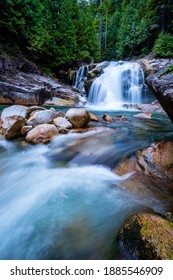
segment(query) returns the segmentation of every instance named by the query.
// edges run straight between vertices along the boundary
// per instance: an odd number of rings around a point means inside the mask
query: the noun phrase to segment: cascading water
[[[139,120],[135,117],[137,131],[135,136],[135,128],[130,121],[126,129],[123,122],[122,127],[108,128],[106,124],[98,125],[97,130],[80,134],[70,133],[66,135],[59,135],[54,138],[53,142],[47,145],[28,146],[4,140],[0,141],[0,241],[0,259],[113,259],[124,258],[119,250],[115,237],[121,225],[130,214],[150,209],[162,214],[169,210],[168,205],[169,195],[166,200],[159,195],[159,187],[147,182],[146,187],[140,186],[140,182],[134,183],[132,191],[125,187],[124,180],[129,179],[131,174],[120,176],[111,171],[122,158],[127,157],[135,151],[143,148],[151,142],[156,136],[163,137],[167,130],[170,134],[170,123],[153,121],[153,127],[150,122],[142,123],[143,134],[139,133]],[[159,125],[162,132],[157,131]],[[169,204],[172,205],[172,199]]]
[[[85,92],[84,86],[84,82],[87,77],[88,72],[89,70],[89,66],[87,65],[80,67],[78,71],[77,70],[75,80],[73,84],[74,88],[79,89],[81,91]]]
[[[96,78],[91,87],[88,98],[88,102],[91,104],[100,106],[101,105],[108,107],[116,107],[119,105],[126,103],[141,103],[143,86],[144,86],[144,75],[142,70],[139,64],[135,63],[127,62],[123,62],[110,62],[108,66],[103,69],[103,73],[100,77]]]

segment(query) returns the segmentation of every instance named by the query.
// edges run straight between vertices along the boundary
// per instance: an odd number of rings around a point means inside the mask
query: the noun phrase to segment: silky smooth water
[[[121,61],[115,62],[114,61],[105,63],[105,69],[103,66],[103,73],[98,77],[94,80],[91,86],[88,97],[88,103],[98,108],[103,107],[109,109],[116,109],[121,107],[125,103],[133,103],[131,104],[145,103],[144,98],[147,88],[144,82],[144,74],[142,69],[138,63]]]
[[[123,112],[130,120],[127,125],[117,122],[113,124],[97,124],[97,130],[90,131],[85,133],[63,135],[55,137],[53,142],[47,145],[39,145],[35,146],[27,145],[21,142],[0,141],[0,259],[120,259],[125,258],[120,251],[116,239],[117,232],[122,224],[129,215],[143,210],[152,211],[163,214],[167,211],[167,200],[157,197],[153,191],[148,198],[142,197],[125,189],[123,183],[125,179],[132,174],[120,177],[112,171],[120,160],[147,146],[155,140],[169,139],[173,138],[173,129],[167,118],[160,119],[159,115],[153,120],[139,120],[132,117],[133,112]],[[120,112],[108,112],[113,116]],[[101,112],[95,112],[99,117]]]

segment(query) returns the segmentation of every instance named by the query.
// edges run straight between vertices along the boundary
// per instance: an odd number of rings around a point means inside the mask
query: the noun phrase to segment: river
[[[0,253],[0,259],[46,259],[50,260],[57,259],[128,259],[120,249],[116,240],[116,236],[120,227],[129,215],[141,211],[148,211],[163,214],[168,210],[169,195],[157,197],[153,190],[147,198],[124,189],[124,181],[132,175],[118,176],[113,170],[122,159],[131,156],[135,151],[145,148],[155,141],[173,139],[173,126],[165,114],[154,113],[152,119],[142,119],[134,118],[135,111],[119,109],[113,110],[103,111],[112,116],[122,115],[129,120],[125,122],[118,121],[110,124],[90,122],[90,130],[83,133],[71,133],[55,137],[49,145],[31,145],[22,140],[7,141],[0,140]],[[101,117],[104,112],[89,105],[88,110]]]

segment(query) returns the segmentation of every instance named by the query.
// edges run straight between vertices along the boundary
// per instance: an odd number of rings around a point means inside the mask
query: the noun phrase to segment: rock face
[[[173,260],[173,224],[164,219],[159,216],[147,213],[138,213],[140,214],[133,215],[129,218],[121,228],[118,235],[118,241],[121,247],[132,259],[147,260]]]
[[[76,109],[71,108],[73,109],[70,109],[66,112],[65,117],[70,122],[74,127],[79,128],[86,126],[86,125],[90,120],[90,116],[88,112],[84,109],[74,108]]]
[[[161,141],[163,142],[154,143],[149,147],[141,151],[137,151],[135,155],[136,157],[131,158],[123,160],[114,170],[118,175],[122,175],[133,171],[141,171],[148,175],[162,179],[166,182],[172,183],[173,181],[173,142],[167,142]]]
[[[64,105],[63,102],[65,101],[67,106],[72,106],[76,105],[79,101],[79,92],[75,90],[71,87],[60,84],[57,80],[41,75],[41,71],[32,63],[23,58],[17,60],[13,60],[7,56],[3,55],[0,55],[0,104],[10,104],[33,105],[41,105],[45,103],[60,106]]]
[[[54,136],[58,134],[58,131],[55,125],[51,124],[42,124],[38,125],[27,133],[26,140],[28,142],[35,144],[41,144],[48,143],[52,138]]]
[[[137,61],[140,63],[144,70],[146,75],[146,82],[147,84],[153,92],[156,97],[165,111],[173,123],[173,73],[169,73],[166,71],[166,67],[172,65],[173,65],[173,60],[169,59],[155,59],[151,56],[149,56],[139,60]]]

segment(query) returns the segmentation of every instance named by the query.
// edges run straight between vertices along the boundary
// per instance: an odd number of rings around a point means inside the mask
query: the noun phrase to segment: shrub
[[[162,33],[164,32],[160,33],[158,38],[155,42],[153,49],[155,56],[160,57],[173,57],[173,35],[169,33]]]

